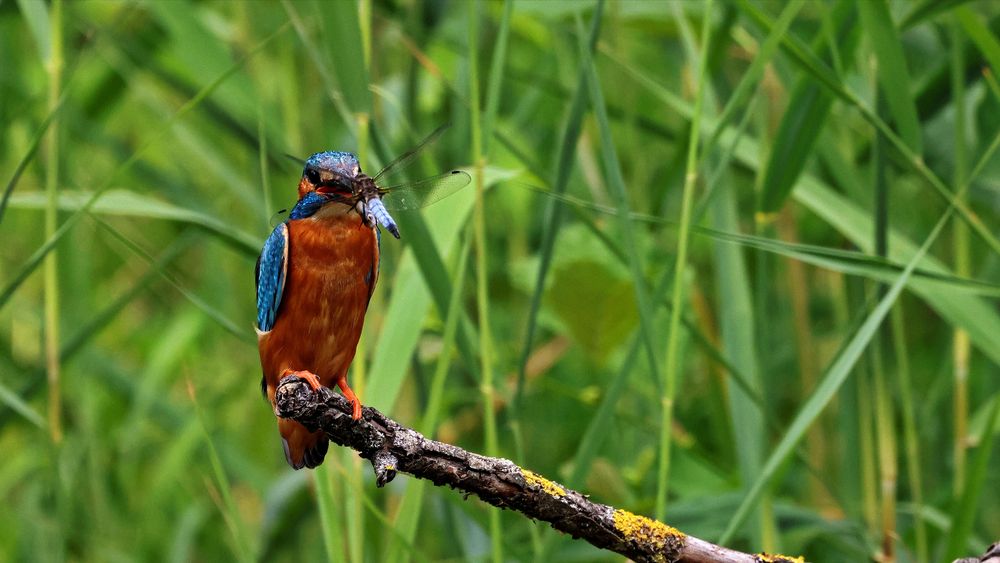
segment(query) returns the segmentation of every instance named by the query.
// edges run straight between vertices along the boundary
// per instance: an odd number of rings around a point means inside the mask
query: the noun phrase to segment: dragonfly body
[[[379,223],[399,239],[398,229],[381,198],[398,192],[402,208],[420,207],[469,183],[468,174],[456,172],[394,189],[382,189],[375,183],[382,173],[370,178],[363,173],[354,154],[331,151],[314,154],[306,160],[298,188],[299,199],[286,220],[276,226],[264,245],[257,264],[257,335],[263,375],[262,388],[273,408],[275,391],[281,379],[292,374],[305,378],[313,388],[338,386],[352,405],[353,419],[361,418],[361,402],[347,383],[347,371],[354,357],[368,306],[378,278],[380,253]],[[295,421],[277,418],[287,462],[295,469],[319,466],[327,452],[328,442],[323,432],[311,432]],[[414,149],[392,164],[413,158]],[[439,128],[421,147],[441,132]]]

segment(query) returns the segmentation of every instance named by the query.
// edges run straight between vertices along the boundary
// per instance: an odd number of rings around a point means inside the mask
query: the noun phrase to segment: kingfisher
[[[298,187],[298,200],[285,221],[277,225],[266,240],[256,265],[257,327],[258,345],[263,373],[261,388],[274,409],[275,391],[282,378],[296,374],[314,389],[337,386],[351,405],[353,420],[361,419],[362,403],[347,383],[347,371],[355,355],[368,306],[379,275],[380,245],[379,224],[399,240],[399,229],[388,211],[417,209],[440,199],[471,183],[470,175],[458,169],[409,184],[383,188],[376,184],[391,170],[399,170],[412,162],[420,151],[438,138],[447,127],[447,123],[371,177],[364,174],[354,153],[335,151],[315,153],[306,160]],[[278,426],[287,462],[295,469],[314,468],[323,462],[329,441],[322,431],[311,432],[298,422],[278,417]],[[393,194],[388,207],[381,200],[388,194]]]
[[[313,154],[306,161],[298,187],[298,200],[285,221],[276,226],[266,241],[257,262],[256,271],[258,345],[263,373],[261,387],[273,408],[275,404],[275,390],[282,378],[293,375],[303,378],[315,390],[336,385],[351,404],[353,420],[361,419],[362,403],[348,384],[347,373],[356,352],[367,309],[379,276],[380,238],[375,212],[384,213],[383,206],[371,204],[379,196],[372,180],[363,174],[355,155],[348,152],[331,151]],[[295,420],[277,418],[286,461],[295,469],[314,468],[322,463],[328,448],[328,439],[322,431],[311,432]]]

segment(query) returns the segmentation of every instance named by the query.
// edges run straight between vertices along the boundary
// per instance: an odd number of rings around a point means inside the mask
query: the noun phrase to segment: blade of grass
[[[444,413],[443,395],[449,369],[451,365],[461,307],[471,237],[466,237],[458,256],[458,263],[455,268],[453,289],[442,337],[442,351],[438,359],[432,379],[426,407],[418,429],[423,434],[429,437],[433,436],[437,423]],[[402,560],[403,556],[401,549],[406,545],[413,545],[422,511],[426,481],[412,479],[407,482],[406,491],[401,499],[393,527],[404,541],[403,545],[394,542],[384,560],[391,563]]]
[[[428,307],[433,303],[442,317],[447,317],[448,303],[452,294],[452,285],[440,253],[448,253],[454,247],[458,234],[472,212],[474,194],[469,190],[463,190],[427,208],[422,219],[419,214],[411,213],[395,217],[408,240],[407,250],[401,254],[392,285],[396,289],[385,315],[384,326],[374,353],[371,369],[373,376],[367,393],[372,406],[387,413],[393,408],[408,369],[409,360],[416,345]],[[465,368],[478,378],[479,363],[473,341],[477,333],[462,313],[457,342]],[[502,177],[487,170],[487,184],[491,185]],[[433,232],[427,229],[427,225],[433,226]]]
[[[714,146],[719,136],[728,124],[730,118],[747,100],[762,77],[766,67],[773,57],[778,48],[780,41],[794,18],[805,4],[804,0],[794,0],[787,3],[777,19],[773,28],[754,56],[750,65],[745,72],[715,122],[714,128],[705,144],[704,158]]]
[[[976,347],[996,362],[1000,362],[1000,318],[986,302],[973,296],[944,291],[935,291],[928,285],[914,282],[913,290],[951,323],[966,329]],[[870,249],[872,239],[872,227],[869,216],[851,201],[834,192],[831,188],[810,174],[802,174],[792,196],[861,249]],[[614,60],[618,65],[678,115],[690,120],[693,111],[692,107],[665,88],[650,80],[626,61]],[[739,163],[755,170],[760,166],[762,150],[755,140],[747,138],[736,147],[735,156]],[[899,233],[890,230],[890,255],[897,261],[907,261],[917,249],[915,245]],[[1000,146],[1000,133],[997,134],[968,179],[971,183]],[[936,272],[947,272],[946,268],[934,258],[928,256],[924,263],[925,269]],[[916,170],[925,180],[941,182],[924,168]],[[723,141],[729,142],[738,133],[727,130],[722,137]],[[891,130],[879,129],[892,143],[894,136]],[[710,131],[711,121],[703,125]],[[962,209],[956,204],[959,214]]]
[[[994,33],[985,24],[980,16],[975,13],[967,6],[960,6],[953,11],[954,15],[960,25],[966,37],[970,38],[982,54],[994,72],[1000,72],[1000,43]]]
[[[995,394],[987,420],[988,422],[979,441],[979,446],[967,476],[964,480],[965,484],[951,514],[951,527],[945,552],[945,560],[958,558],[965,554],[965,545],[971,533],[977,509],[984,497],[989,498],[993,495],[983,489],[990,473],[990,458],[996,437],[1000,431],[1000,394]]]
[[[775,213],[782,207],[813,152],[813,148],[824,125],[834,98],[821,85],[816,83],[806,72],[802,72],[788,101],[788,108],[782,117],[780,126],[771,148],[766,166],[759,177],[760,196],[759,211],[767,214]],[[853,5],[849,2],[839,2],[833,7],[829,17],[838,35],[839,57],[846,58],[853,52],[857,36]],[[822,36],[814,40],[814,49],[823,43]]]
[[[917,156],[923,153],[920,125],[910,87],[911,82],[898,32],[889,13],[889,8],[885,0],[871,0],[857,4],[861,17],[861,21],[871,43],[878,62],[878,76],[880,88],[902,139]]]
[[[542,298],[545,288],[545,281],[551,266],[555,243],[563,220],[564,210],[557,200],[548,200],[544,211],[541,238],[539,249],[539,264],[528,310],[524,342],[518,367],[518,378],[515,396],[515,409],[519,409],[522,400],[527,362],[532,350]],[[552,192],[559,195],[565,193],[572,168],[577,144],[582,125],[582,121],[587,102],[587,71],[581,60],[576,85],[572,93],[566,124],[562,131],[557,155],[555,176],[552,185]],[[593,53],[601,27],[603,11],[603,2],[599,2],[595,7],[587,40],[587,50]]]
[[[913,256],[903,273],[899,276],[860,327],[837,355],[824,375],[818,387],[798,412],[784,436],[768,458],[760,475],[741,502],[719,539],[718,543],[724,545],[730,542],[734,534],[747,516],[765,487],[770,483],[804,434],[833,398],[848,376],[907,282],[916,266],[932,245],[953,213],[953,208],[949,208],[941,217],[923,244]]]
[[[692,226],[692,233],[717,241],[764,251],[803,262],[836,272],[864,277],[874,280],[891,282],[905,268],[905,264],[853,250],[847,250],[794,242],[788,242],[780,239],[721,230],[700,226]],[[951,290],[957,290],[988,297],[1000,297],[1000,284],[982,280],[965,278],[927,268],[919,268],[914,271],[913,278],[936,283]],[[611,252],[620,258],[624,265],[628,265],[625,252],[614,242],[600,232],[598,227],[581,210],[585,209],[615,216],[619,213],[616,209],[566,195],[558,196],[549,191],[529,186],[524,186],[552,198],[556,198],[571,206],[581,220],[592,222],[587,226],[592,227]],[[634,221],[677,228],[677,222],[637,212],[629,212],[629,218]],[[695,212],[694,217],[702,215]]]
[[[48,388],[48,426],[51,440],[58,445],[62,439],[61,413],[62,409],[61,382],[61,364],[59,356],[60,336],[59,284],[58,275],[58,255],[53,251],[44,260],[44,342]],[[49,86],[48,92],[49,114],[55,114],[59,107],[64,63],[62,18],[63,8],[62,0],[54,0],[49,21],[51,32],[49,36],[50,41],[44,63],[48,74]],[[46,204],[44,218],[44,236],[48,239],[56,232],[58,217],[58,208],[57,204],[61,161],[60,148],[60,121],[54,117],[46,142]]]
[[[282,0],[282,5],[288,15],[290,21],[300,39],[301,44],[308,54],[327,91],[327,95],[344,124],[354,135],[358,134],[354,129],[356,123],[346,103],[344,95],[339,88],[335,77],[317,46],[321,44],[312,37],[295,5],[290,0]]]
[[[680,328],[680,318],[684,300],[683,292],[694,191],[699,175],[697,165],[703,101],[703,91],[707,78],[708,55],[707,50],[711,35],[712,0],[705,0],[701,36],[702,43],[697,64],[697,85],[689,139],[682,199],[677,253],[672,287],[670,319],[668,327],[665,363],[663,406],[660,424],[659,459],[654,515],[659,521],[666,517],[666,506],[669,487],[670,455],[673,420],[674,395],[681,368],[681,358],[679,352]],[[649,310],[641,290],[642,283],[641,270],[637,260],[632,259],[632,271],[637,289],[637,298],[641,309]],[[618,191],[620,212],[627,213],[624,184],[619,174],[612,182]],[[647,322],[643,327],[648,343],[654,335],[650,319],[646,317]],[[626,244],[634,254],[635,248],[626,235]],[[649,348],[651,363],[656,361],[655,353]],[[605,143],[610,147],[610,133],[604,135]],[[599,99],[599,91],[594,98],[596,106]],[[605,116],[602,132],[607,129]],[[628,234],[630,226],[626,221],[625,228]]]
[[[953,446],[952,450],[954,467],[953,494],[957,497],[964,488],[964,480],[966,472],[967,432],[968,424],[968,380],[970,347],[969,334],[958,326],[952,334],[954,391],[953,408]],[[964,77],[961,72],[961,67],[954,66],[963,64],[965,35],[959,25],[968,30],[959,9],[949,25],[951,97],[954,105],[954,156],[953,187],[966,185],[967,165],[966,93]],[[952,243],[956,274],[968,276],[971,270],[968,226],[964,223],[956,223],[953,227]],[[959,201],[966,202],[967,198],[964,192],[955,195]]]
[[[897,304],[892,310],[891,317],[894,355],[896,362],[897,381],[902,413],[903,436],[908,479],[914,507],[919,511],[924,507],[922,468],[920,449],[912,392],[913,386],[909,363],[909,347],[906,339],[903,307]],[[927,536],[926,527],[922,518],[914,517],[914,524],[916,544],[915,555],[918,563],[925,563],[929,561],[927,549]]]
[[[90,208],[88,213],[95,217],[103,215],[129,217],[141,219],[158,219],[190,224],[203,228],[231,245],[245,257],[255,258],[259,253],[263,238],[244,231],[212,214],[185,208],[145,195],[126,190],[109,190],[95,203]],[[84,208],[93,196],[93,192],[75,190],[59,194],[57,205],[62,211],[78,211]],[[10,206],[15,209],[43,209],[45,204],[43,194],[36,192],[18,194],[12,197]]]
[[[490,148],[494,133],[497,116],[506,61],[511,16],[513,9],[514,0],[505,0],[498,32],[494,42],[495,47],[492,54],[486,93],[485,107],[482,118],[482,139],[483,163],[491,153]],[[517,458],[524,462],[524,453],[520,423],[520,394],[521,388],[518,384],[513,402],[512,415],[508,419]],[[530,531],[533,544],[536,548],[536,556],[539,543],[539,529],[531,526]]]
[[[222,508],[222,515],[231,534],[236,558],[247,563],[254,561],[255,543],[251,537],[246,533],[246,528],[232,495],[231,485],[208,429],[208,425],[204,411],[199,404],[193,384],[189,378],[186,383],[188,394],[199,421],[212,470],[223,501]]]
[[[312,474],[316,489],[316,504],[319,512],[322,538],[327,561],[337,561],[343,558],[343,547],[339,539],[339,534],[342,528],[340,510],[336,501],[337,496],[334,490],[335,486],[335,475],[334,465],[338,465],[331,459]]]
[[[174,124],[195,108],[222,83],[241,68],[247,61],[262,50],[274,39],[288,28],[286,23],[266,37],[244,56],[213,81],[199,90],[197,94],[188,100],[168,119],[134,152],[111,173],[93,192],[83,205],[61,224],[57,230],[30,256],[20,270],[15,274],[14,278],[0,294],[0,308],[7,304],[11,296],[54,248],[57,244],[112,186],[115,180],[125,171],[131,168]]]
[[[331,68],[337,84],[343,94],[346,106],[355,116],[359,113],[367,114],[371,107],[371,93],[368,87],[369,77],[362,38],[361,22],[359,18],[358,7],[355,3],[332,5],[316,2],[313,8],[317,21],[324,22],[320,27],[323,31],[319,36],[320,44],[325,44],[328,50],[329,56],[322,59],[327,62],[326,67]],[[363,130],[357,129],[355,134],[361,134]],[[370,24],[370,20],[366,20],[366,26]],[[337,64],[329,64],[332,59]],[[364,35],[371,35],[368,30]]]
[[[761,396],[762,382],[758,369],[760,364],[753,332],[756,316],[745,265],[739,248],[716,243],[714,253],[715,277],[720,312],[718,316],[724,353],[743,369],[738,373],[730,370],[731,377],[739,384],[727,392],[721,391],[720,402],[727,405],[741,478],[744,486],[748,486],[759,474],[765,442],[763,403],[753,401]],[[728,232],[737,230],[735,201],[730,190],[714,190],[724,184],[731,185],[724,178],[739,136],[723,152],[707,144],[702,148],[703,157],[690,155],[686,170],[714,169],[717,173],[708,176],[707,187],[694,213],[695,223],[704,212],[711,210],[713,225],[725,225]],[[762,75],[764,66],[777,49],[778,41],[784,30],[778,29],[765,40],[763,48],[766,52],[753,56],[753,61],[723,111],[732,111],[752,91],[751,87]],[[713,61],[712,49],[725,50],[724,46],[715,42],[725,41],[730,32],[724,21],[714,35],[719,39],[706,40],[705,46],[700,50],[677,2],[672,5],[680,29],[687,57],[693,61],[703,58]],[[775,523],[769,498],[764,497],[755,519],[751,544],[769,552],[777,544]],[[716,96],[706,68],[698,85],[697,94],[705,106],[701,119],[711,119]],[[786,27],[802,4],[789,3],[780,16]],[[717,118],[710,142],[714,142],[725,128],[722,120]],[[739,126],[740,132],[744,129],[753,110],[748,108]],[[697,140],[696,128],[690,130],[691,143]],[[691,127],[697,127],[692,118]]]
[[[484,154],[490,154],[491,143],[494,133],[507,57],[507,48],[510,29],[510,21],[513,8],[514,0],[504,0],[500,25],[494,42],[495,46],[492,54],[482,126]]]
[[[52,37],[53,29],[46,4],[29,0],[17,0],[18,8],[32,35],[39,53],[40,59],[44,62],[51,58],[53,49],[53,42],[60,40]],[[54,4],[52,9],[56,9]]]
[[[860,520],[864,527],[869,538],[877,538],[878,506],[877,464],[874,410],[872,385],[871,362],[859,361],[855,369],[856,392],[856,407],[849,412],[855,420],[850,436],[857,436],[857,454],[859,488]],[[863,286],[856,281],[847,284],[848,304],[853,310],[866,310],[870,307],[863,296]],[[874,553],[878,548],[873,545],[869,549]]]
[[[879,557],[892,562],[896,556],[896,502],[898,474],[897,448],[894,425],[895,410],[887,384],[883,350],[888,327],[881,328],[873,337],[870,353],[873,379],[879,482],[881,551]],[[876,137],[871,146],[871,158],[874,171],[872,180],[875,203],[873,211],[874,237],[873,243],[877,257],[886,258],[888,251],[888,237],[889,217],[888,213],[889,187],[887,178],[886,145],[884,137],[876,132]],[[872,84],[881,113],[887,104],[892,111],[892,96],[883,102],[883,95],[887,89],[884,82],[882,88]],[[870,80],[875,82],[886,59],[880,58],[877,64],[872,65],[875,77]],[[875,286],[876,295],[880,296],[885,292],[885,285],[879,284]]]
[[[248,330],[239,328],[237,324],[185,286],[164,269],[157,269],[163,278],[181,293],[184,297],[239,340],[249,344],[256,342],[256,338],[250,334]],[[97,219],[103,227],[130,250],[149,264],[155,264],[156,262],[153,257],[134,241],[109,224]]]
[[[653,325],[652,312],[643,273],[638,243],[632,222],[629,217],[629,198],[611,134],[607,116],[606,107],[597,74],[596,65],[582,39],[584,33],[579,33],[580,40],[579,51],[586,73],[589,96],[598,123],[602,157],[608,182],[613,191],[618,209],[619,228],[623,238],[637,304],[639,309],[640,329],[650,368],[656,380],[661,381],[659,361],[655,345],[656,333]],[[669,408],[669,397],[662,397],[665,408]],[[603,0],[597,4],[602,6]],[[578,21],[577,28],[582,25]]]
[[[860,97],[838,80],[829,67],[814,55],[791,34],[783,39],[782,45],[794,61],[799,64],[832,93],[857,110],[861,116],[887,138],[895,150],[901,154],[905,163],[928,183],[948,205],[955,207],[958,214],[995,253],[1000,254],[1000,239],[994,236],[982,219],[963,202],[955,199],[953,194],[939,177],[930,169],[919,155],[914,154],[902,140],[884,121],[880,119],[870,107],[861,101]],[[767,16],[745,0],[740,0],[740,6],[747,15],[766,30],[772,29],[774,24]]]
[[[739,247],[716,240],[713,253],[716,289],[723,352],[728,361],[740,367],[747,384],[757,397],[762,391],[757,345],[753,328],[755,324],[750,281],[743,255]],[[737,385],[728,389],[727,397],[732,423],[733,440],[739,462],[739,474],[744,487],[748,487],[759,474],[766,445],[762,405],[754,404],[748,393]],[[711,221],[716,228],[734,231],[737,227],[736,201],[731,189],[723,189],[711,207]],[[771,542],[764,541],[765,533],[755,533],[755,548],[769,551],[775,549]],[[761,514],[760,525],[754,529],[764,532],[768,518]]]
[[[46,133],[49,127],[59,114],[64,105],[70,91],[68,88],[63,90],[62,96],[54,110],[49,112],[36,131],[29,144],[28,149],[15,168],[13,173],[5,188],[2,196],[0,196],[0,222],[2,222],[4,214],[12,194],[24,171],[35,155],[37,150],[40,145],[42,140],[46,138]]]
[[[2,403],[25,419],[41,429],[46,429],[46,419],[27,403],[16,393],[0,382],[0,403]]]
[[[484,433],[486,456],[498,456],[495,404],[493,341],[491,330],[488,285],[488,250],[485,232],[485,187],[484,169],[486,164],[483,149],[483,134],[480,108],[478,46],[480,1],[475,0],[468,5],[469,13],[468,35],[469,95],[470,104],[469,113],[472,140],[471,147],[471,159],[474,169],[473,178],[476,196],[473,219],[477,289],[477,308],[480,340],[479,344]],[[503,561],[503,535],[500,511],[490,509],[489,514],[490,535],[493,561],[499,563]]]
[[[402,255],[393,285],[401,295],[394,297],[386,317],[384,333],[375,349],[372,371],[376,376],[368,393],[380,402],[373,405],[384,411],[391,409],[397,397],[403,378],[408,371],[408,359],[415,348],[423,317],[426,313],[427,299],[432,299],[440,316],[446,316],[451,292],[451,282],[438,249],[440,246],[446,252],[451,249],[460,226],[469,216],[474,195],[470,189],[462,191],[428,208],[426,212],[426,223],[419,213],[400,214],[397,218],[412,257],[407,252]],[[479,363],[475,344],[476,330],[463,312],[457,340],[463,363],[473,381],[479,381]],[[489,187],[509,176],[504,171],[488,167],[486,171],[486,183]],[[377,129],[373,133],[376,148],[383,144]],[[390,154],[382,146],[381,153]],[[434,227],[433,234],[427,225]],[[390,341],[396,345],[387,346]]]
[[[941,13],[952,10],[956,7],[974,0],[919,0],[910,4],[908,13],[904,17],[899,27],[904,30],[930,19]]]

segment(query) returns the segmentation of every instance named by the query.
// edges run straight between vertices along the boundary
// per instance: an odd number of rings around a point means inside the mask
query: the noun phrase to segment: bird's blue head
[[[359,163],[355,155],[348,152],[328,151],[313,154],[306,161],[298,188],[299,200],[292,212],[290,218],[295,219],[311,216],[326,204],[335,202],[348,203],[354,199],[354,180],[361,172]]]
[[[362,172],[357,157],[350,152],[331,151],[312,154],[306,161],[299,187],[299,199],[311,192],[316,192],[321,195],[334,196],[351,197],[353,188],[353,180]]]

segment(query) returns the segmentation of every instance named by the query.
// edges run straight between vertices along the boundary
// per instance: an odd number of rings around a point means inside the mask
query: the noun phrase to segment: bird
[[[347,382],[348,369],[354,358],[368,307],[379,276],[380,238],[378,226],[363,191],[376,189],[372,180],[362,173],[357,157],[350,152],[328,151],[313,154],[306,160],[298,187],[298,200],[285,220],[276,226],[265,241],[255,269],[258,346],[263,374],[261,390],[274,409],[276,388],[284,377],[294,375],[303,378],[313,389],[338,387],[351,405],[353,420],[362,418],[362,404]],[[322,431],[312,432],[294,420],[282,418],[274,411],[287,463],[294,469],[315,468],[321,464],[327,452],[328,440]]]

